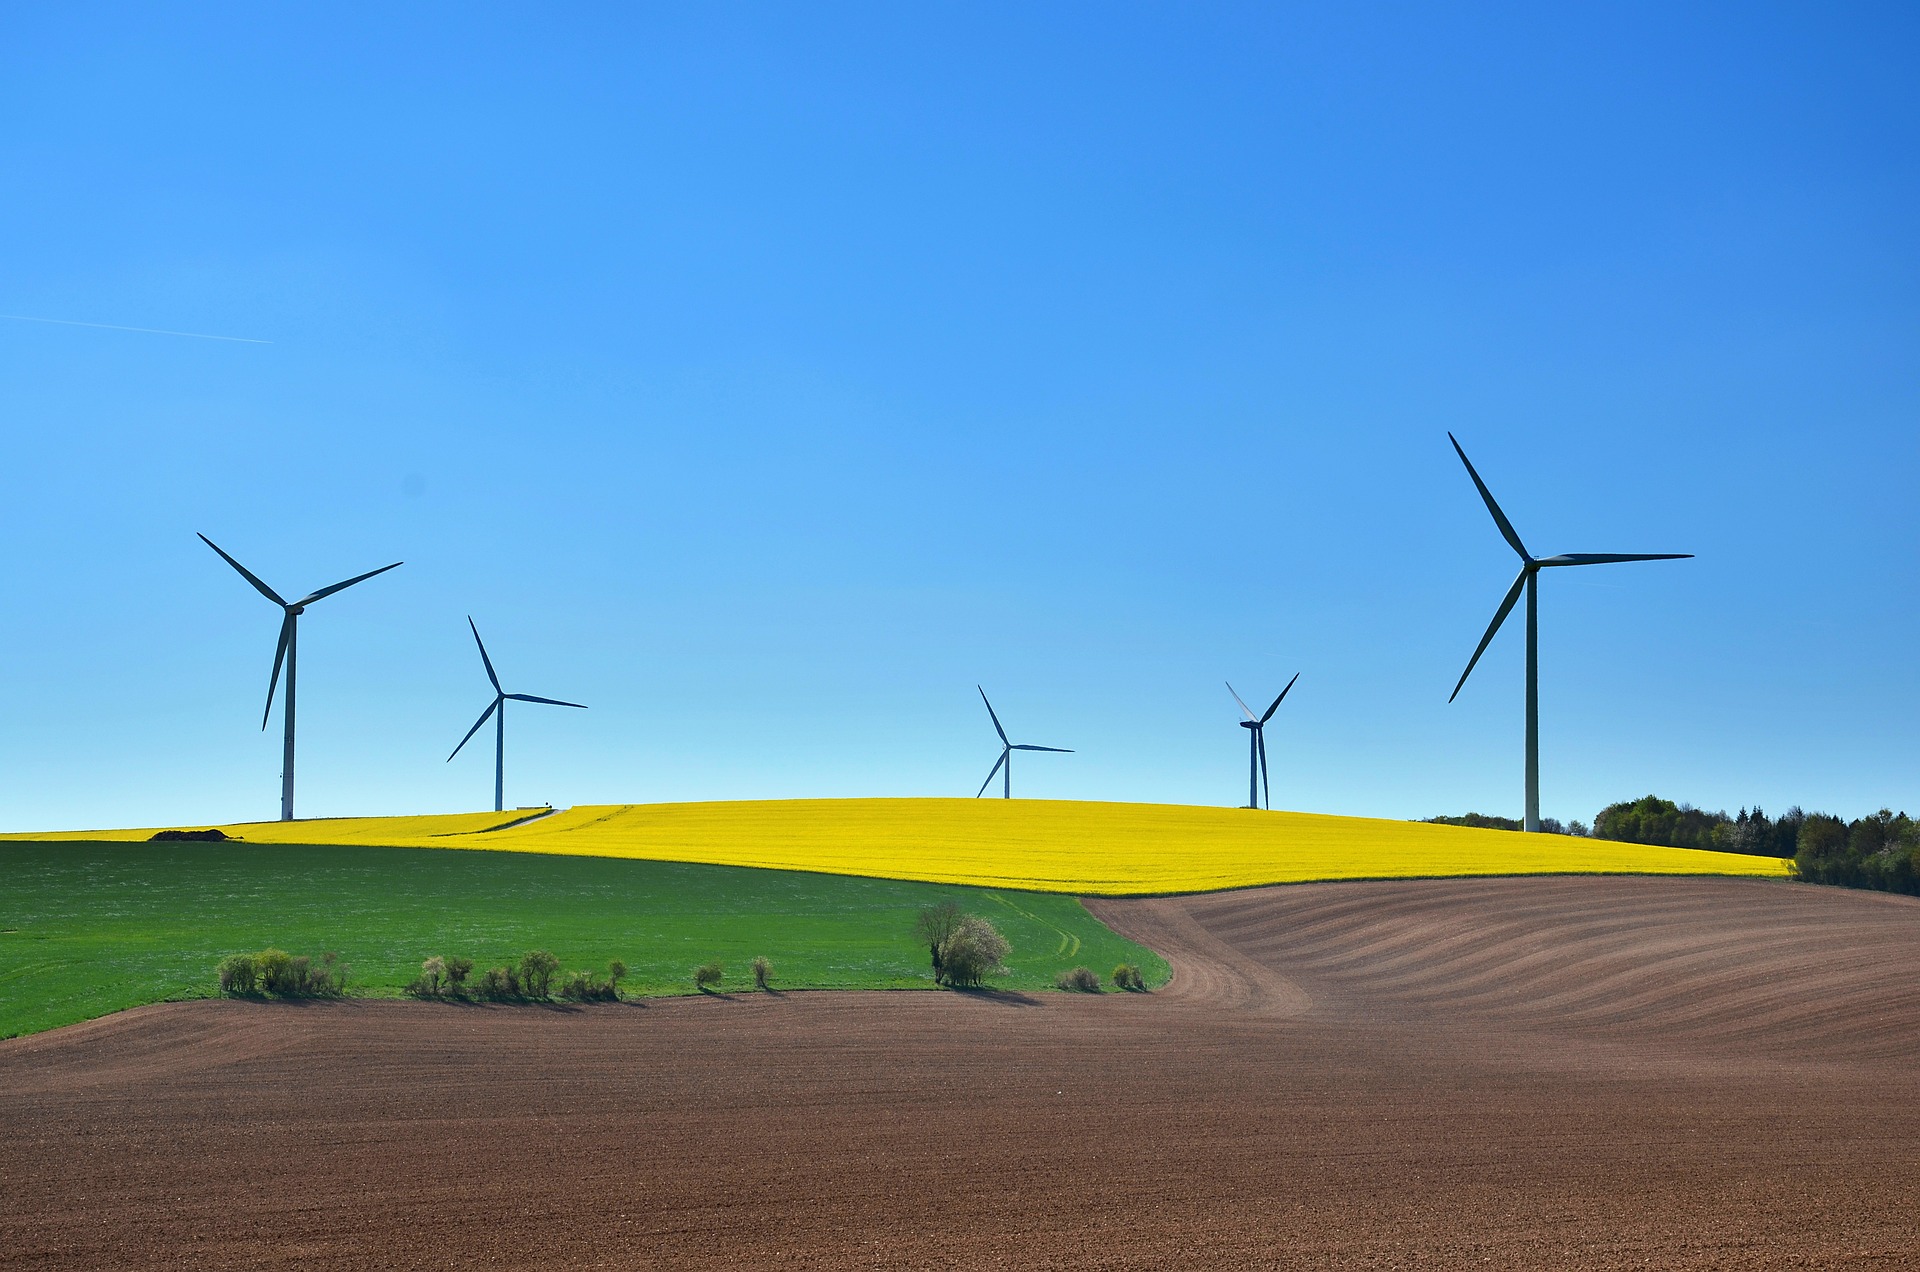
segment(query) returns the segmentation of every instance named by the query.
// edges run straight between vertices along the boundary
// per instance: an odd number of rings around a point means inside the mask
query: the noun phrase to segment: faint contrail
[[[273,342],[258,339],[137,327],[30,316],[0,314],[0,319],[67,325],[149,334],[158,334],[232,342],[269,344]]]

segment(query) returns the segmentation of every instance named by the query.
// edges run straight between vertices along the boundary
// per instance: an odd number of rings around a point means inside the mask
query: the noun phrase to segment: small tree
[[[553,978],[560,966],[559,961],[552,953],[544,950],[535,950],[524,955],[520,963],[519,977],[523,991],[529,998],[544,999],[549,997]]]
[[[1004,974],[1002,961],[1010,951],[1010,944],[986,919],[966,913],[939,949],[940,964],[945,983],[957,987],[978,987],[988,975]]]
[[[719,962],[708,962],[695,969],[693,979],[697,989],[703,992],[708,992],[710,986],[718,985],[724,977],[724,968]]]
[[[935,983],[945,983],[942,948],[958,929],[966,916],[957,903],[946,901],[922,909],[916,917],[915,928],[917,935],[928,944]]]
[[[441,956],[431,956],[423,961],[421,978],[426,993],[430,996],[440,996],[442,984],[446,977],[447,967],[445,959]]]
[[[465,997],[465,984],[474,967],[474,962],[471,958],[455,956],[445,960],[445,970],[448,992],[456,996]]]
[[[769,990],[773,972],[772,964],[764,956],[756,956],[753,960],[751,966],[756,989],[762,991]]]
[[[254,957],[246,954],[234,954],[223,958],[217,968],[220,991],[225,994],[248,995],[256,992],[258,980]]]
[[[609,997],[617,1001],[620,997],[619,984],[628,974],[629,969],[623,961],[616,959],[610,962],[608,966],[608,981]]]

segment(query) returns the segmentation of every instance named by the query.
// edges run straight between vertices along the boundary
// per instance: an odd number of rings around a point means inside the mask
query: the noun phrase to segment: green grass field
[[[749,960],[759,954],[772,960],[779,989],[930,987],[926,951],[911,938],[912,919],[920,907],[949,898],[994,922],[1013,944],[1008,976],[993,983],[1015,989],[1051,988],[1057,972],[1082,963],[1105,977],[1118,961],[1138,963],[1151,985],[1165,982],[1165,961],[1104,928],[1073,897],[799,872],[637,860],[359,846],[0,842],[0,1037],[36,1032],[145,1003],[212,995],[218,958],[271,945],[311,956],[337,949],[351,969],[351,995],[395,996],[429,954],[466,954],[484,969],[539,947],[556,953],[565,969],[600,969],[617,957],[632,969],[625,988],[640,994],[688,993],[695,965],[716,958],[728,967],[724,991],[750,990]]]

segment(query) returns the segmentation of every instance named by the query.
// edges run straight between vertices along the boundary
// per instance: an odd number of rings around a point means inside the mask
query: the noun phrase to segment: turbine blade
[[[481,655],[486,672],[497,694],[503,692],[499,681],[483,643],[477,632],[477,628],[470,615],[469,623]]]
[[[1256,731],[1256,737],[1262,783],[1266,805],[1270,809],[1270,783],[1268,779],[1268,764],[1263,732]]]
[[[1255,715],[1233,688],[1229,682],[1224,682],[1230,693],[1246,715],[1248,720],[1254,720],[1258,718]]]
[[[1512,585],[1449,698],[1449,702],[1453,701],[1499,628],[1516,603],[1531,571],[1531,565],[1523,568]]]
[[[277,688],[277,682],[290,640],[293,625],[296,620],[289,610],[284,616],[276,650],[268,695],[263,713],[262,730],[264,731],[270,718],[271,708]]]
[[[1679,559],[1691,559],[1694,554],[1562,554],[1557,556],[1543,559],[1538,563],[1542,566],[1574,566],[1613,563]]]
[[[197,536],[218,554],[260,592],[265,597],[284,607],[287,603],[260,579],[249,571],[236,560],[215,544],[203,534],[196,532]]]
[[[405,562],[396,562],[389,565],[340,582],[312,593],[295,604],[302,606],[311,604],[356,584],[397,567]]]
[[[1297,680],[1300,673],[1296,673],[1258,722],[1263,725],[1271,719],[1275,712]]]
[[[1009,751],[1004,748],[1002,752],[977,793],[976,798],[981,796],[999,772],[1001,767],[1008,759]]]
[[[502,701],[501,697],[496,697],[475,723],[449,756],[447,762],[451,761],[474,735],[487,721],[500,706]]]
[[[503,694],[505,699],[550,705],[556,705],[581,709],[587,709],[585,704],[581,704],[530,695],[516,694]]]
[[[1449,439],[1461,459],[1503,536],[1523,559],[1532,560],[1513,527],[1451,433],[1448,432]]]
[[[1033,751],[1063,753],[1073,753],[1070,749],[1022,744],[1013,745],[1008,749],[1016,749],[1026,751]]]
[[[1004,744],[1009,744],[1008,738],[983,690],[978,684],[976,688],[980,691],[983,701],[986,705],[997,733]]]

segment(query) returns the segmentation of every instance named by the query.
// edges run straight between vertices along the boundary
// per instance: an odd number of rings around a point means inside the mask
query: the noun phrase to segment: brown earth
[[[1089,903],[1105,919],[1170,956],[1176,980],[1155,995],[790,994],[551,1010],[363,1002],[306,1006],[216,1002],[158,1006],[0,1045],[0,1265],[42,1267],[1372,1267],[1709,1268],[1920,1265],[1920,901],[1789,884],[1656,878],[1555,878],[1310,885],[1184,898]]]

